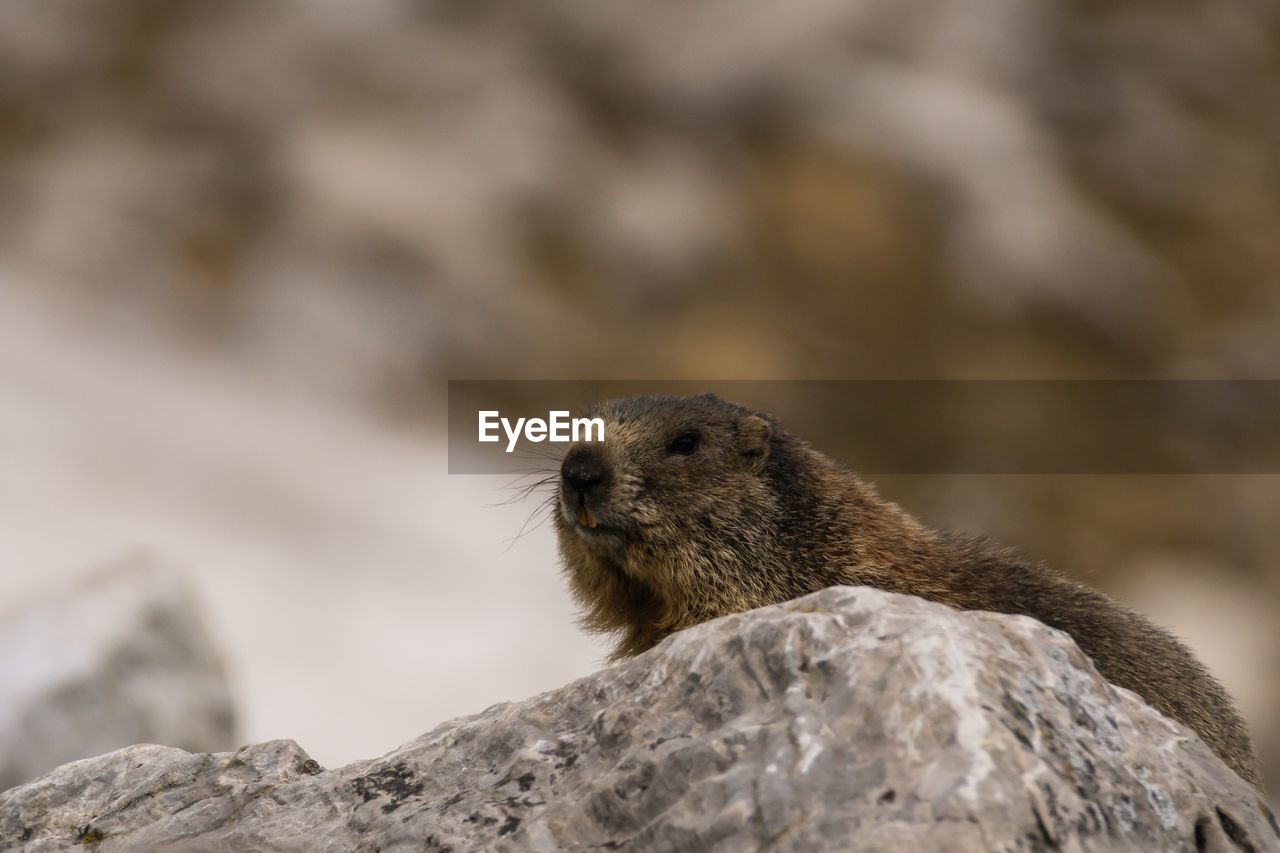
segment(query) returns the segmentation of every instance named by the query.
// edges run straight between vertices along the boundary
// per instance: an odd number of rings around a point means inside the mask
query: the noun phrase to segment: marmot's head
[[[555,523],[565,568],[589,630],[626,632],[618,656],[638,652],[669,632],[715,616],[748,609],[776,600],[758,567],[772,555],[778,520],[777,454],[784,446],[783,436],[769,416],[708,395],[686,398],[658,396],[632,398],[599,404],[590,414],[605,420],[604,442],[575,442],[563,458]]]

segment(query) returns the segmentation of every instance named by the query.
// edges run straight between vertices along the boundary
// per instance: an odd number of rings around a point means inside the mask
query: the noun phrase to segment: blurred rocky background
[[[501,482],[444,474],[444,378],[1280,378],[1280,6],[1260,0],[1189,0],[1183,3],[833,2],[746,5],[720,0],[656,4],[246,0],[44,0],[0,5],[0,599],[7,604],[52,576],[72,575],[141,542],[180,567],[204,600],[211,635],[224,651],[245,742],[292,736],[326,766],[388,750],[446,717],[563,684],[597,665],[604,645],[577,634],[545,527],[508,546],[531,506],[501,506]],[[1280,477],[883,477],[881,489],[934,524],[988,533],[1108,590],[1185,638],[1234,691],[1276,781],[1280,775]]]
[[[110,751],[123,744],[146,743],[186,744],[187,750],[204,752],[235,749],[234,714],[220,658],[203,628],[199,608],[178,578],[140,553],[32,600],[12,604],[0,613],[0,753],[0,791],[30,780],[61,764]]]

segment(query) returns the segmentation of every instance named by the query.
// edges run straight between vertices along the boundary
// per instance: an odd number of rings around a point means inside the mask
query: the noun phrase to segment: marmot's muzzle
[[[597,527],[598,521],[589,504],[598,504],[611,479],[609,470],[597,449],[579,446],[571,449],[563,461],[561,471],[561,487],[566,507],[571,513],[576,512],[577,521],[582,526],[593,529]]]

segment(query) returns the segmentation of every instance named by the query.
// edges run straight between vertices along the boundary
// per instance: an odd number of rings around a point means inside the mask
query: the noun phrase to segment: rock
[[[138,742],[156,742],[195,751],[216,751],[235,747],[232,707],[225,675],[182,582],[140,558],[104,570],[35,602],[14,608],[0,618],[0,790],[25,782],[65,762],[93,756]]]
[[[451,721],[381,758],[324,771],[291,741],[275,741],[213,756],[143,745],[71,764],[0,796],[0,845],[50,851],[96,841],[99,849],[300,850],[704,849],[1031,850],[1196,849],[1280,849],[1280,828],[1256,791],[1237,777],[1190,732],[1104,680],[1067,636],[1028,618],[956,611],[920,600],[861,588],[834,588],[792,602],[718,620],[680,633],[646,654],[525,702],[495,706],[478,715]]]

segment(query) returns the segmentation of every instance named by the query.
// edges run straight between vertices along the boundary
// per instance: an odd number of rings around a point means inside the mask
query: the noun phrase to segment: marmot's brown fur
[[[1044,566],[978,540],[931,531],[849,471],[782,430],[771,416],[706,395],[692,398],[640,397],[600,404],[591,414],[605,418],[605,441],[571,445],[562,463],[558,511],[554,514],[564,566],[587,629],[620,635],[614,658],[639,654],[674,632],[706,620],[792,599],[836,584],[861,585],[917,596],[958,608],[1027,615],[1069,633],[1107,679],[1138,694],[1156,709],[1193,729],[1238,774],[1260,789],[1261,781],[1249,736],[1227,693],[1182,644],[1138,614]]]

